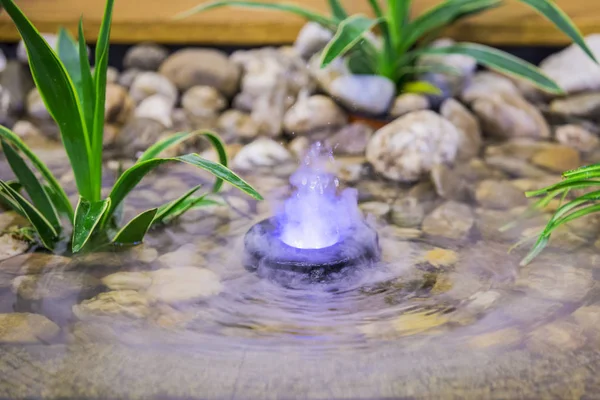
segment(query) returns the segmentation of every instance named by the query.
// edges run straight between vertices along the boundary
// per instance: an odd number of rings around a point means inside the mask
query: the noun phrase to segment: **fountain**
[[[338,193],[339,182],[334,175],[326,171],[326,162],[332,159],[332,154],[320,143],[315,143],[308,152],[300,168],[291,177],[290,181],[296,190],[275,216],[264,220],[253,226],[245,236],[244,266],[249,270],[287,286],[293,285],[294,282],[328,282],[341,277],[361,266],[369,266],[379,260],[380,252],[377,233],[365,222],[357,205],[357,193],[355,189],[348,188]]]

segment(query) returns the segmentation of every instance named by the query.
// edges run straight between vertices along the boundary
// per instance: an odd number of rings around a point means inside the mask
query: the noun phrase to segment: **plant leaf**
[[[33,172],[26,163],[20,156],[6,141],[1,140],[2,148],[9,164],[19,182],[29,195],[33,204],[54,228],[56,232],[60,232],[61,228],[59,218],[56,210],[48,194]]]
[[[111,201],[109,198],[96,202],[90,202],[85,199],[80,197],[75,213],[72,241],[72,249],[73,253],[76,253],[83,249],[99,225],[105,212],[109,209]]]
[[[78,45],[72,36],[65,28],[61,27],[58,34],[57,47],[58,55],[71,79],[79,97],[80,100],[83,96],[82,89],[82,80],[80,64],[79,50]]]
[[[349,17],[349,18],[340,23],[335,35],[325,48],[321,56],[321,68],[325,67],[331,63],[336,58],[345,54],[362,40],[363,40],[363,34],[371,30],[374,25],[378,23],[378,20],[370,18],[360,14]]]
[[[12,0],[0,0],[1,4],[12,19],[17,27],[26,46],[29,59],[29,64],[34,81],[49,112],[60,128],[61,136],[65,149],[70,160],[79,192],[85,197],[91,196],[94,192],[90,178],[90,157],[91,150],[89,136],[83,120],[83,115],[75,88],[64,66],[56,54]]]
[[[408,93],[419,93],[424,94],[439,95],[443,92],[436,86],[429,82],[425,81],[414,81],[405,83],[402,87],[401,92]]]
[[[228,166],[228,159],[224,144],[221,140],[218,135],[213,132],[206,130],[202,130],[189,133],[177,133],[159,141],[147,149],[138,159],[137,163],[143,162],[158,156],[164,151],[173,146],[175,146],[187,140],[197,136],[202,136],[206,137],[215,149],[219,159],[219,163],[226,167]],[[214,192],[218,192],[222,186],[223,180],[217,178],[212,190]]]
[[[549,20],[559,29],[564,33],[586,53],[593,61],[598,62],[594,54],[587,45],[580,31],[567,15],[551,0],[519,0],[522,2],[532,7]]]
[[[170,215],[168,221],[172,221],[191,209],[194,209],[206,206],[215,205],[220,205],[222,204],[212,199],[206,198],[206,195],[196,197],[191,197],[187,199],[178,206]]]
[[[114,0],[107,0],[96,47],[96,53],[94,77],[95,89],[95,96],[93,121],[93,127],[91,134],[92,164],[92,174],[94,193],[92,200],[96,201],[100,199],[102,183],[102,163],[103,143],[106,91],[106,79],[108,63],[109,41],[111,28]]]
[[[29,148],[18,136],[8,129],[0,125],[0,137],[13,145],[30,160],[33,165],[37,169],[56,195],[54,199],[56,210],[65,210],[70,220],[73,218],[73,210],[68,197],[54,176],[47,167]]]
[[[334,18],[340,21],[344,20],[344,19],[348,18],[348,15],[346,11],[342,5],[339,0],[328,0],[329,6],[331,11]]]
[[[365,74],[369,75],[377,73],[376,68],[373,67],[366,56],[362,52],[353,50],[347,55],[345,60],[346,64],[350,71],[354,74]]]
[[[177,211],[181,204],[185,202],[189,198],[202,187],[202,185],[198,185],[191,189],[178,198],[158,208],[158,210],[153,222],[153,224],[159,224],[163,222],[173,214]]]
[[[470,56],[474,58],[480,63],[490,68],[518,78],[523,78],[528,80],[540,88],[552,93],[558,94],[563,93],[561,89],[556,83],[542,73],[540,69],[516,57],[504,52],[484,45],[469,43],[458,43],[458,44],[446,47],[432,48],[423,49],[421,54],[461,54]]]
[[[386,17],[390,32],[391,41],[395,50],[400,48],[402,38],[404,34],[409,16],[410,8],[412,1],[410,0],[387,0],[387,15]]]
[[[336,22],[332,19],[319,13],[293,4],[279,3],[271,3],[254,1],[232,0],[222,0],[220,1],[210,2],[202,4],[179,14],[174,17],[176,19],[182,19],[201,12],[226,6],[232,6],[273,10],[289,12],[297,15],[306,19],[320,24],[331,29],[335,29]]]
[[[369,0],[369,3],[372,9],[375,16],[379,19],[385,18],[384,17],[384,16],[380,5],[378,0]]]
[[[141,213],[135,217],[116,234],[112,241],[112,243],[120,245],[134,245],[141,242],[153,222],[158,210],[156,207],[152,209],[148,210]]]
[[[11,198],[14,204],[20,208],[20,214],[24,215],[29,221],[36,231],[43,246],[51,251],[54,247],[54,244],[58,237],[58,235],[56,231],[44,216],[32,205],[18,193],[3,181],[0,179],[0,187],[7,197]]]
[[[83,20],[80,18],[78,29],[79,59],[79,63],[81,79],[81,92],[80,99],[82,103],[86,125],[89,133],[93,130],[94,126],[95,98],[95,93],[94,80],[92,76],[91,70],[83,28]]]
[[[220,164],[202,158],[197,154],[187,154],[187,155],[169,158],[155,158],[136,163],[122,174],[115,184],[110,195],[111,201],[111,207],[105,216],[105,221],[112,216],[114,210],[143,178],[149,172],[160,165],[170,162],[181,162],[192,165],[205,170],[222,180],[227,182],[251,196],[262,201],[262,196],[257,192],[247,183],[226,167]]]

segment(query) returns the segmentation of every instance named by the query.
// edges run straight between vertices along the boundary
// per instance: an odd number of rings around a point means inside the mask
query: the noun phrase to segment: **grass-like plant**
[[[542,209],[548,206],[550,202],[560,196],[561,205],[555,212],[544,229],[539,235],[536,242],[523,260],[521,264],[526,265],[539,255],[548,244],[552,233],[558,228],[564,224],[592,213],[600,212],[600,190],[594,190],[569,201],[565,201],[571,190],[587,190],[600,186],[600,163],[599,163],[564,172],[562,181],[539,190],[527,192],[526,197],[545,196],[531,206],[526,215],[531,215],[534,211]],[[516,223],[511,223],[503,229],[508,229]]]
[[[155,168],[166,163],[181,162],[206,170],[217,178],[212,190],[216,193],[225,181],[257,199],[262,198],[252,187],[227,168],[227,157],[223,143],[211,132],[179,133],[155,143],[142,154],[134,165],[120,174],[108,197],[102,199],[102,162],[105,109],[106,75],[108,63],[109,38],[114,0],[107,0],[96,48],[94,73],[92,75],[81,20],[79,24],[77,43],[64,29],[60,35],[56,53],[12,0],[0,0],[0,4],[13,20],[26,46],[32,76],[49,112],[58,125],[62,141],[72,168],[79,196],[78,204],[74,210],[66,193],[49,169],[19,137],[6,127],[0,126],[0,139],[4,154],[16,177],[16,181],[0,180],[0,200],[28,219],[40,244],[50,250],[55,249],[60,242],[64,243],[71,229],[71,249],[73,253],[110,244],[122,246],[138,244],[151,226],[167,222],[192,208],[209,202],[205,197],[195,195],[201,186],[195,187],[168,204],[142,212],[123,226],[119,226],[120,212],[124,199],[146,175]],[[159,158],[161,152],[197,134],[204,135],[216,149],[221,163],[209,161],[195,154],[166,158]],[[21,188],[27,193],[29,199],[20,193]]]
[[[436,48],[426,46],[445,28],[460,19],[500,6],[503,0],[446,0],[414,19],[409,18],[412,0],[387,0],[385,9],[379,0],[368,0],[373,12],[374,19],[361,14],[349,15],[339,0],[328,0],[331,11],[330,17],[294,4],[265,2],[249,0],[221,0],[202,4],[176,16],[182,18],[204,11],[224,6],[236,6],[284,11],[292,13],[319,24],[336,33],[322,53],[321,66],[325,67],[338,57],[346,55],[350,69],[354,74],[375,74],[387,77],[396,83],[401,91],[418,92],[436,92],[440,90],[425,81],[416,81],[422,73],[456,73],[457,71],[442,65],[420,65],[416,62],[420,56],[436,54],[460,54],[473,57],[481,64],[506,74],[528,80],[545,91],[558,94],[562,90],[535,66],[509,54],[487,46],[471,43],[460,43],[447,47]],[[552,0],[519,0],[533,8],[552,22],[578,45],[594,60],[594,55],[587,46],[577,28]],[[367,34],[378,27],[379,37]]]

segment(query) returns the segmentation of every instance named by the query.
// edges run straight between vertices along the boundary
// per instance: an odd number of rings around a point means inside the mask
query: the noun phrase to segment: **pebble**
[[[42,315],[27,313],[10,313],[6,314],[0,314],[0,344],[37,344],[50,342],[57,337],[60,332],[59,326]]]
[[[286,112],[283,120],[284,128],[288,133],[303,134],[313,132],[320,129],[340,127],[347,122],[347,117],[343,110],[329,97],[322,95],[314,95],[309,97],[303,97],[299,98],[295,105]]]
[[[592,152],[598,148],[600,143],[598,136],[590,132],[590,131],[579,125],[569,124],[571,125],[563,125],[556,128],[555,135],[558,142],[562,144],[573,148],[583,153],[588,153]]]
[[[420,202],[415,197],[405,197],[396,201],[392,204],[390,218],[392,223],[397,226],[405,228],[414,228],[420,226],[425,216],[425,212]]]
[[[396,97],[390,111],[390,115],[395,118],[396,118],[414,111],[424,110],[429,109],[430,104],[428,98],[424,95],[413,93],[403,93]]]
[[[175,105],[178,97],[177,89],[171,81],[161,74],[154,72],[144,71],[146,72],[139,72],[133,80],[129,89],[129,93],[132,99],[137,103],[139,103],[152,96],[159,94],[171,103],[171,107]]]
[[[0,261],[16,256],[25,252],[29,249],[30,243],[20,239],[14,235],[9,233],[5,233],[0,236]]]
[[[544,168],[552,172],[561,173],[579,167],[582,163],[578,151],[570,147],[557,145],[547,149],[540,151],[533,156],[531,160],[533,164]]]
[[[201,117],[212,116],[217,114],[227,106],[227,101],[215,88],[208,86],[195,86],[184,92],[181,102],[183,109],[192,115]]]
[[[477,187],[475,193],[476,200],[482,207],[492,209],[510,209],[519,206],[527,205],[527,199],[522,191],[507,181],[483,180]]]
[[[168,56],[168,51],[165,47],[152,43],[140,43],[130,48],[126,53],[123,60],[124,67],[128,69],[135,68],[141,70],[156,71]]]
[[[469,207],[464,204],[452,201],[447,201],[438,207],[425,217],[422,226],[423,230],[427,235],[444,237],[456,240],[461,240],[466,238],[470,232],[474,224],[474,217]]]

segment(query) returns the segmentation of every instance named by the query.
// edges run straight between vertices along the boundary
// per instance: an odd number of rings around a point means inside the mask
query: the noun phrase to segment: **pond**
[[[506,204],[502,207],[483,207],[482,181],[496,188],[489,201],[507,200],[509,191],[491,170],[472,160],[449,171],[478,190],[459,201],[439,197],[439,189],[427,181],[412,186],[386,181],[366,169],[358,181],[342,184],[358,189],[360,207],[379,236],[382,260],[351,279],[291,288],[259,277],[243,268],[244,234],[256,223],[270,216],[291,193],[289,178],[298,165],[292,162],[273,168],[259,168],[243,176],[269,200],[257,203],[228,188],[222,195],[228,205],[203,208],[186,214],[176,224],[151,232],[143,245],[121,253],[102,253],[68,258],[35,251],[4,260],[0,265],[0,398],[137,398],[268,399],[291,398],[326,399],[417,398],[595,398],[599,386],[600,298],[597,287],[599,256],[592,242],[567,231],[555,238],[548,250],[526,267],[518,267],[526,249],[509,250],[527,231],[544,223],[545,217],[527,221],[501,233],[498,228],[518,218],[524,204]],[[169,167],[144,180],[127,202],[126,216],[160,204],[208,178],[188,167]],[[73,194],[72,176],[56,147],[38,148]],[[488,150],[505,151],[508,145],[489,145]],[[5,212],[0,220],[19,221]],[[355,159],[339,157],[339,165]],[[3,161],[0,174],[9,174]]]

